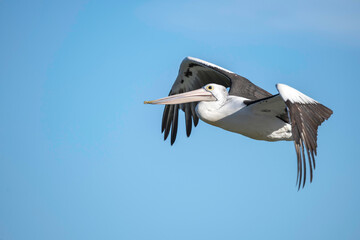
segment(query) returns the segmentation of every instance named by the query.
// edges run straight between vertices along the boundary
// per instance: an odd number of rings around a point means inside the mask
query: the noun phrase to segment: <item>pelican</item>
[[[287,85],[278,83],[276,87],[279,93],[274,95],[257,86],[245,78],[219,66],[193,57],[186,57],[181,63],[178,75],[170,91],[169,96],[151,101],[145,101],[144,104],[165,104],[162,120],[162,131],[166,141],[171,129],[171,146],[175,142],[178,124],[178,113],[180,108],[185,114],[186,131],[188,138],[192,130],[192,123],[197,126],[199,119],[211,125],[258,140],[271,141],[294,141],[297,158],[297,183],[298,189],[305,187],[307,164],[310,171],[310,182],[312,182],[315,165],[315,157],[317,153],[317,128],[332,115],[333,111],[318,102],[295,89]]]

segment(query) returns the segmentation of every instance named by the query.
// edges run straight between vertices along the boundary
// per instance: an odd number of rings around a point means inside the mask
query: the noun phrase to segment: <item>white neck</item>
[[[215,101],[205,101],[199,102],[196,108],[197,116],[198,114],[199,118],[206,122],[214,122],[224,117],[222,111],[219,111],[225,104],[227,100],[228,95],[226,94],[227,95],[222,95],[216,96],[217,100]]]

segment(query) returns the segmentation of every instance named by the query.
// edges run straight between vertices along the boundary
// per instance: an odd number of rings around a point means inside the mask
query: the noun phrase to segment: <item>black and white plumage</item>
[[[172,87],[168,97],[152,101],[144,102],[150,104],[165,104],[162,120],[162,129],[165,141],[171,132],[171,145],[175,141],[177,133],[179,109],[184,110],[187,136],[190,136],[192,129],[192,122],[197,126],[199,118],[209,124],[259,140],[272,141],[284,140],[289,141],[294,141],[297,158],[298,173],[297,178],[298,188],[305,185],[306,179],[306,165],[310,170],[310,182],[312,181],[317,147],[317,130],[321,123],[329,118],[333,112],[328,108],[302,93],[284,84],[276,84],[279,94],[273,95],[252,83],[247,79],[223,68],[196,58],[186,57],[181,64],[178,76]],[[225,89],[229,88],[229,92]]]

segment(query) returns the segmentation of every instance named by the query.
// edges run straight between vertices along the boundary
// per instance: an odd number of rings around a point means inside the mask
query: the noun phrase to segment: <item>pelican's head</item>
[[[226,98],[226,97],[228,93],[225,87],[217,84],[212,83],[206,85],[202,88],[195,90],[179,94],[173,95],[163,98],[151,101],[145,101],[144,104],[165,104],[169,105],[174,104],[179,104],[192,102],[209,101],[218,101],[218,100]]]
[[[221,101],[227,97],[228,96],[228,92],[226,88],[222,85],[212,83],[204,86],[203,89],[204,89],[212,94],[216,99],[216,101]]]

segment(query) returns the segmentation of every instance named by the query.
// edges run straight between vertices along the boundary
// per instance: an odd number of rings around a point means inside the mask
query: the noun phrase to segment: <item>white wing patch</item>
[[[291,87],[284,84],[276,84],[276,87],[281,95],[285,102],[288,100],[292,103],[311,104],[313,104],[318,103],[318,102],[302,93],[295,89]]]

